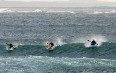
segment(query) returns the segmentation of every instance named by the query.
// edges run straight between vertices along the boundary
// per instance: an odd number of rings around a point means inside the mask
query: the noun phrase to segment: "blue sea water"
[[[3,73],[116,73],[116,56],[115,58],[116,52],[116,29],[115,31],[116,25],[116,8],[95,8],[97,9],[91,8],[0,8],[0,72]],[[53,51],[48,51],[46,48],[46,43],[51,41],[55,43],[55,47]],[[17,48],[11,51],[6,50],[7,45],[6,47],[5,42],[12,43],[17,47]],[[94,40],[92,39],[96,40],[96,41],[99,45],[95,47],[90,47],[89,41],[88,43],[87,40]]]

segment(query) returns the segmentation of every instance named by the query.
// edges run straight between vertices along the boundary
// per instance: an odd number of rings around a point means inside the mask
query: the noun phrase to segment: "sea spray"
[[[55,42],[57,46],[61,46],[65,44],[66,44],[63,40],[62,38],[57,38]]]
[[[51,41],[45,41],[43,44],[44,46],[48,48],[49,47],[49,43],[53,42],[54,44],[55,45],[54,48],[58,46],[62,46],[62,45],[66,44],[63,40],[62,38],[56,38],[55,40],[54,38],[54,42],[53,40]]]
[[[107,38],[106,40],[105,36],[97,35],[93,35],[95,36],[92,36],[88,39],[91,41],[86,41],[84,45],[86,47],[92,47],[91,44],[91,42],[89,42],[95,40],[97,44],[97,45],[94,46],[101,46],[103,42],[107,42]]]
[[[90,35],[85,37],[80,37],[76,39],[73,40],[72,43],[85,43],[84,46],[87,47],[91,47],[91,42],[90,41],[94,40],[95,40],[98,45],[95,46],[101,46],[103,42],[107,42],[107,40],[105,36],[99,35]],[[86,40],[91,40],[89,41]]]

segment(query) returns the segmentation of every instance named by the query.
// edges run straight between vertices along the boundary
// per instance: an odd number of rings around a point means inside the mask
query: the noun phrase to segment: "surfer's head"
[[[94,38],[93,41],[95,41]]]
[[[6,44],[8,44],[7,42]]]

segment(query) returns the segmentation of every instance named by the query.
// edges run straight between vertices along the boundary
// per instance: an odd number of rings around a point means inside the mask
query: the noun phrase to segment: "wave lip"
[[[76,12],[72,11],[48,11],[45,13],[70,13],[74,14]]]
[[[32,12],[42,12],[42,10],[38,9],[37,9]]]
[[[1,8],[0,11],[0,13],[12,12],[15,12],[7,8]]]
[[[43,12],[43,11],[39,9],[36,9],[32,11],[16,11],[18,12],[25,13],[36,12]]]
[[[86,58],[86,57],[89,58],[93,58],[108,59],[116,59],[115,54],[116,49],[113,49],[116,47],[116,43],[102,43],[102,45],[100,46],[92,47],[88,47],[84,46],[84,43],[80,43],[76,44],[77,43],[69,44],[64,44],[63,42],[63,46],[61,43],[61,41],[59,45],[59,43],[57,44],[56,45],[53,51],[49,51],[45,48],[48,46],[40,45],[17,45],[16,43],[16,47],[18,47],[12,51],[5,50],[7,49],[5,45],[1,45],[0,48],[1,48],[0,52],[0,56],[10,56],[8,57],[17,56],[27,56],[31,55],[36,56],[42,56],[57,57],[62,57],[77,58],[83,58],[81,57]]]
[[[37,12],[43,12],[43,11],[39,9],[31,10],[32,11],[28,10],[12,10],[8,8],[0,8],[0,13],[8,13],[15,12],[24,13]]]
[[[113,10],[109,11],[94,11],[93,14],[112,14],[116,13],[116,10]]]
[[[93,15],[94,14],[102,14],[104,12],[94,11]]]
[[[116,11],[114,10],[112,10],[108,12],[104,12],[107,13],[116,13]]]

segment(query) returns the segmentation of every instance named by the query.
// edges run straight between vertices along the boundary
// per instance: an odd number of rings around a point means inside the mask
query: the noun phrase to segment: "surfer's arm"
[[[9,44],[7,43],[5,44],[9,46]]]

